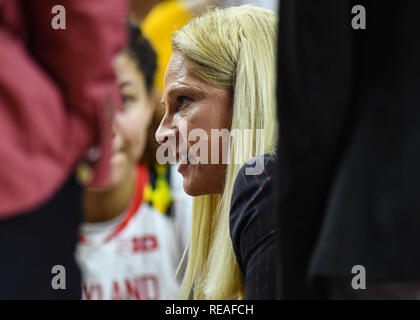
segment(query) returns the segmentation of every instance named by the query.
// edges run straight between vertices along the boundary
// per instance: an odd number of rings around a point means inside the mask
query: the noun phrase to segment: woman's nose
[[[161,123],[158,128],[155,134],[155,138],[158,143],[161,144],[165,143],[166,142],[171,138],[176,137],[176,128],[169,128],[164,125]]]

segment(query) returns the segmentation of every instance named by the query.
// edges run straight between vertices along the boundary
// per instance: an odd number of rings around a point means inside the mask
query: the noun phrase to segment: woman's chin
[[[191,196],[194,197],[207,194],[203,191],[201,186],[200,179],[195,179],[187,174],[187,175],[184,176],[183,183],[183,188],[186,193]]]
[[[219,190],[219,188],[213,187],[210,182],[210,185],[208,181],[209,180],[204,180],[197,178],[190,177],[186,176],[185,178],[184,176],[183,187],[184,191],[190,196],[195,197],[199,196],[215,194],[219,194],[223,193],[223,190]]]
[[[194,197],[202,195],[202,194],[199,193],[194,186],[189,185],[191,184],[186,183],[185,178],[184,179],[183,188],[186,193],[190,196]]]

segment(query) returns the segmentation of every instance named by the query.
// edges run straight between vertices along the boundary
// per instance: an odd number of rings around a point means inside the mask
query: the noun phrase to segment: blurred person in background
[[[30,1],[0,0],[0,238],[0,299],[77,299],[81,297],[80,273],[74,258],[78,229],[81,218],[81,187],[76,183],[73,174],[78,162],[84,158],[88,150],[92,150],[86,158],[93,171],[88,182],[97,187],[105,187],[108,182],[111,122],[114,110],[119,107],[119,97],[111,62],[114,55],[123,47],[125,39],[124,19],[127,9],[124,1],[103,0],[89,1],[82,0],[60,1],[65,8],[66,30],[52,28],[52,9],[57,1]],[[55,266],[59,266],[61,279],[54,288]]]
[[[155,111],[153,80],[156,69],[156,55],[150,44],[141,34],[137,26],[130,25],[130,42],[128,47],[118,55],[114,62],[123,101],[122,112],[117,112],[114,124],[115,134],[113,144],[111,183],[110,188],[98,190],[88,187],[84,197],[84,213],[85,221],[81,229],[77,257],[82,270],[84,299],[133,299],[142,300],[175,298],[183,275],[182,269],[175,280],[176,271],[187,244],[191,223],[192,199],[182,191],[182,176],[171,167],[157,164],[155,155],[158,144],[154,138],[154,133],[161,119],[160,113]]]

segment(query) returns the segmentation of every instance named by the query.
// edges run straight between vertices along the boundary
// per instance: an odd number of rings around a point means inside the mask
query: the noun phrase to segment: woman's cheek
[[[133,112],[130,114],[128,114],[125,120],[124,131],[124,137],[128,145],[127,146],[130,158],[134,162],[138,161],[143,149],[144,142],[146,139],[145,135],[147,135],[147,128],[144,120],[138,112]]]
[[[143,155],[145,151],[147,138],[147,134],[148,132],[147,127],[143,126],[139,126],[136,130],[132,132],[132,136],[131,140],[132,150],[133,160],[134,162],[138,162]]]

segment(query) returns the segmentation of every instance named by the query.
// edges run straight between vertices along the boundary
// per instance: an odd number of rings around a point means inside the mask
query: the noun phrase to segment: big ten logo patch
[[[144,235],[136,237],[136,236],[128,238],[120,239],[117,243],[117,255],[127,255],[134,254],[151,252],[156,250],[159,248],[159,244],[157,238],[154,234],[147,234],[149,235]]]

